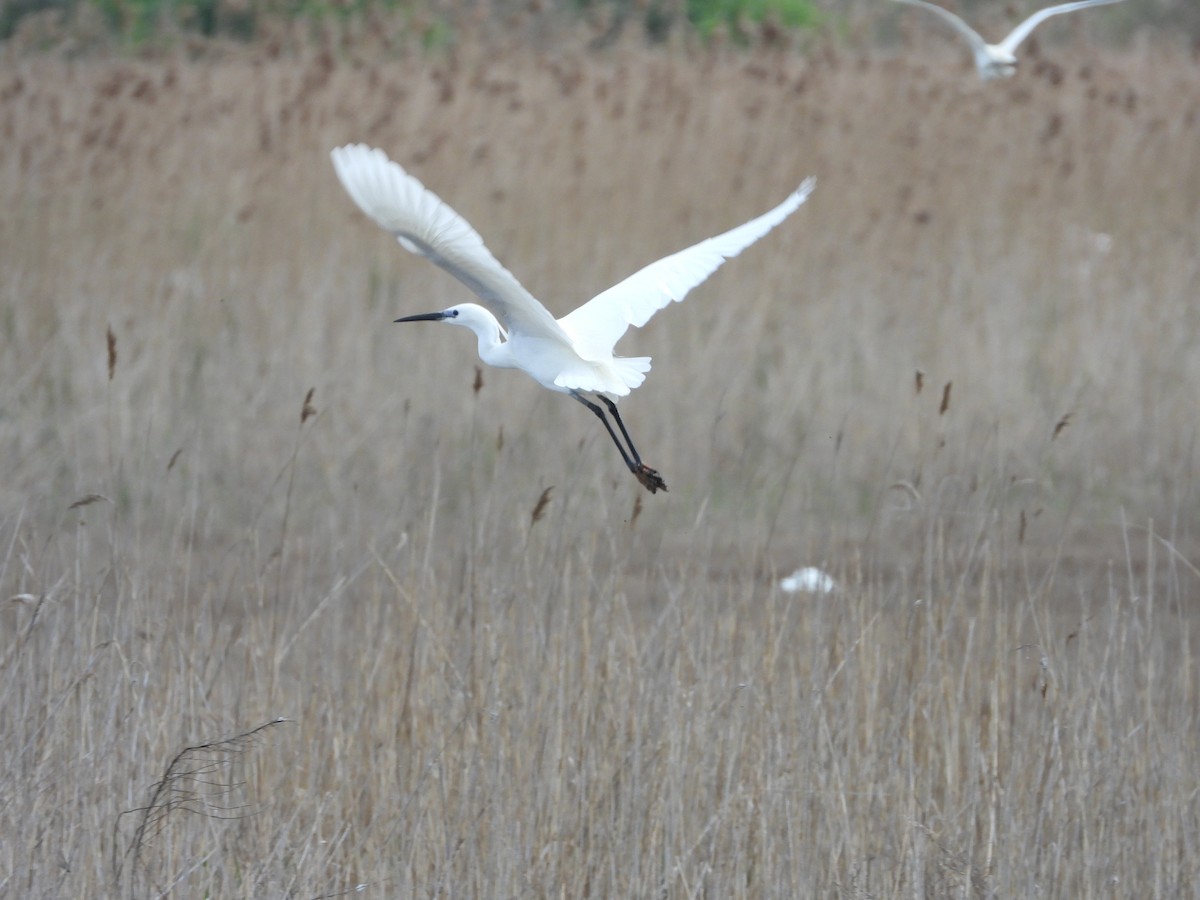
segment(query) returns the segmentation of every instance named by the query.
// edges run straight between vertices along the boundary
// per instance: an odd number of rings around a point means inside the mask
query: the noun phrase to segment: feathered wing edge
[[[1121,2],[1121,0],[1076,0],[1076,2],[1069,2],[1045,8],[1034,13],[1021,23],[1006,37],[997,45],[1000,50],[1011,55],[1036,27],[1049,18],[1070,12],[1087,8]]]
[[[925,0],[897,0],[895,1],[919,8],[924,8],[936,15],[956,31],[968,42],[972,51],[977,57],[981,54],[986,55],[988,45],[984,38],[969,25],[959,16],[947,9]]]
[[[339,180],[359,208],[381,227],[392,234],[406,250],[429,259],[471,289],[509,330],[565,341],[567,337],[554,318],[489,251],[477,231],[459,214],[380,150],[353,143],[333,150],[330,155]]]
[[[723,264],[763,237],[800,207],[815,187],[815,178],[809,177],[782,203],[766,213],[735,228],[652,263],[600,294],[559,320],[559,324],[572,340],[577,351],[586,359],[604,359],[611,355],[614,346],[630,326],[641,327],[658,311],[670,303],[683,300],[692,289],[704,281]]]

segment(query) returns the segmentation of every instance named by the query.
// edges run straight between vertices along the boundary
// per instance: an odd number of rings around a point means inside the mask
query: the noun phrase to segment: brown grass
[[[328,54],[199,62],[9,60],[0,71],[0,446],[5,487],[0,515],[0,893],[13,896],[334,896],[411,896],[1192,896],[1198,883],[1197,676],[1190,664],[1198,587],[1197,385],[1200,69],[1155,45],[1098,55],[1047,43],[1013,82],[979,86],[960,53],[931,58],[821,50],[811,56],[501,50],[362,65]],[[811,173],[821,180],[808,206],[621,347],[656,364],[623,413],[647,461],[664,473],[672,493],[646,497],[590,415],[514,373],[475,370],[471,343],[458,331],[387,323],[466,298],[455,281],[402,251],[357,212],[334,179],[327,150],[352,139],[383,146],[472,221],[501,259],[559,314],[648,261],[762,212]],[[205,805],[153,806],[183,750],[230,739],[279,716],[294,723],[261,733],[197,795],[232,799],[232,819]],[[809,562],[829,569],[843,589],[823,598],[781,594],[776,578]],[[135,810],[161,810],[139,837]]]

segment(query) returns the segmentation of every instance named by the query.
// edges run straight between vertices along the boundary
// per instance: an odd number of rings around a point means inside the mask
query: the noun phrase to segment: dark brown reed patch
[[[1068,412],[1061,417],[1055,425],[1053,431],[1051,439],[1052,440],[1056,439],[1060,434],[1070,423],[1072,417],[1072,413]]]
[[[97,493],[89,493],[77,499],[71,503],[68,509],[72,510],[88,506],[98,502],[105,502],[109,503],[113,502],[109,498]]]
[[[633,507],[629,519],[629,525],[630,529],[634,528],[639,517],[643,509],[642,497],[640,493],[636,494],[635,495]]]
[[[300,415],[301,426],[311,417],[317,415],[317,410],[313,403],[315,392],[315,387],[310,387],[305,396]]]
[[[548,486],[542,492],[532,510],[530,517],[531,525],[535,524],[543,518],[550,502],[553,486]]]
[[[113,380],[118,359],[117,348],[117,340],[110,324],[106,329],[107,369],[109,382]]]

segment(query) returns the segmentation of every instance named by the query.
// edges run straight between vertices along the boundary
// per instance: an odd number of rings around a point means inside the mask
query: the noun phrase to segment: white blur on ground
[[[836,585],[833,579],[819,568],[813,567],[802,567],[780,581],[779,586],[784,592],[791,593],[803,592],[820,594],[829,593],[836,589]]]

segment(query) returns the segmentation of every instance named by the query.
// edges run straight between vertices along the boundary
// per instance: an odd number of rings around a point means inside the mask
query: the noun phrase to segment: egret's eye
[[[459,310],[452,310],[448,313],[450,317],[458,317],[460,312]]]

